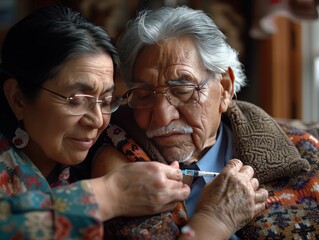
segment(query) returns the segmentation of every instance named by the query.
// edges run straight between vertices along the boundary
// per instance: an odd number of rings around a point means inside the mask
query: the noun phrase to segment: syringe
[[[218,176],[220,174],[217,172],[212,172],[204,171],[189,169],[184,169],[180,171],[183,173],[181,174],[185,175],[197,177],[210,177],[214,178]]]

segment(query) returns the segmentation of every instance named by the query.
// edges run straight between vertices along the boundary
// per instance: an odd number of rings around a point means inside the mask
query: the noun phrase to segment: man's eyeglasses
[[[111,96],[107,96],[102,99],[99,99],[93,96],[84,94],[76,94],[72,96],[68,97],[66,97],[60,94],[43,87],[40,87],[41,89],[49,92],[66,100],[68,110],[70,114],[75,115],[83,115],[90,111],[94,108],[94,107],[97,102],[100,106],[102,114],[110,114],[116,111],[118,108],[121,102],[121,98],[115,98]]]
[[[129,90],[123,95],[123,99],[127,99],[126,100],[129,106],[133,109],[140,109],[138,110],[146,109],[150,109],[154,107],[156,100],[156,95],[160,94],[164,94],[166,98],[170,104],[176,107],[181,107],[188,104],[197,104],[200,100],[200,91],[208,81],[211,78],[207,77],[201,84],[197,85],[193,84],[173,86],[170,86],[163,90],[155,90],[151,88],[134,88]]]

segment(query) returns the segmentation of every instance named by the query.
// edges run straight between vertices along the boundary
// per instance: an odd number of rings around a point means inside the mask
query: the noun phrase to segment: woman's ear
[[[224,74],[222,74],[222,78],[220,81],[221,86],[222,88],[221,97],[220,112],[226,112],[228,108],[231,104],[232,102],[232,98],[234,94],[234,85],[235,77],[233,72],[230,66]]]
[[[15,78],[10,78],[5,81],[3,87],[4,93],[7,99],[8,103],[15,115],[18,120],[19,120],[23,119],[23,109],[25,104],[24,97],[18,85],[18,83]]]

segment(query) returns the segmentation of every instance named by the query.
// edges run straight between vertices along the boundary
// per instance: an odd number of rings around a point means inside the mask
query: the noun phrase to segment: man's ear
[[[231,68],[229,67],[226,72],[222,74],[222,78],[220,81],[220,82],[222,89],[221,97],[220,112],[226,112],[228,108],[231,104],[232,102],[232,98],[234,94],[234,85],[235,77],[233,72]]]
[[[4,93],[7,99],[8,103],[15,115],[18,120],[19,120],[23,119],[23,109],[25,105],[25,99],[18,85],[18,83],[15,78],[10,78],[5,81],[3,87]]]

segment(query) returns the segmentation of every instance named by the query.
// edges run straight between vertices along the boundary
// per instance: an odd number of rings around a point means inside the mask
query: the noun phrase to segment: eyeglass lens
[[[156,91],[152,89],[143,88],[139,88],[131,90],[128,94],[127,100],[130,107],[134,109],[146,109],[153,108],[155,104],[156,100],[156,94],[164,94],[169,103],[176,107],[179,107],[191,103],[195,103],[199,101],[199,94],[194,85],[187,85],[189,86],[183,85],[185,86],[176,86],[170,87],[165,90],[161,91]]]
[[[87,95],[76,95],[69,98],[68,99],[68,109],[70,113],[76,115],[80,115],[84,114],[93,109],[97,102],[100,106],[101,110],[103,114],[108,114],[113,112],[117,110],[119,106],[120,102],[120,98],[112,98],[112,96],[108,96],[102,99],[96,99],[95,97]]]

